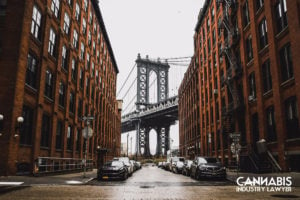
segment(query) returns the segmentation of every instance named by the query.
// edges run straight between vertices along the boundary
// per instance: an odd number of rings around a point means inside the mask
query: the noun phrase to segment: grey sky
[[[152,58],[165,58],[191,56],[193,55],[193,40],[194,30],[197,20],[198,14],[205,0],[100,0],[99,2],[101,11],[120,72],[118,76],[117,92],[121,88],[122,84],[133,66],[139,52],[143,58],[148,55]],[[178,146],[178,126],[171,127],[171,137],[174,139],[173,146]],[[183,75],[185,68],[179,67],[174,72]],[[129,80],[123,91],[127,89],[129,85],[133,80]],[[133,136],[133,144],[135,144],[135,134],[131,132],[130,137]],[[122,137],[122,142],[126,141],[125,133]],[[177,80],[169,80],[169,82],[174,82]],[[119,98],[123,97],[121,92]],[[155,143],[152,139],[150,143]]]

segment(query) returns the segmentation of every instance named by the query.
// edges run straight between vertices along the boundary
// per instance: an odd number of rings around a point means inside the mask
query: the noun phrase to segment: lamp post
[[[127,157],[129,156],[128,153],[128,148],[129,150],[128,146],[129,148],[128,142],[129,136],[129,132],[127,135]]]
[[[83,130],[83,134],[85,141],[84,159],[84,179],[86,176],[86,172],[87,156],[87,141],[91,136],[92,138],[93,132],[94,131],[90,128],[89,127],[90,121],[94,120],[94,117],[90,116],[84,116],[82,119],[82,121],[86,122],[86,126]]]

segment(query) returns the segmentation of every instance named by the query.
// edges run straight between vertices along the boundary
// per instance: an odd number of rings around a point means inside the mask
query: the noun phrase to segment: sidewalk
[[[239,172],[238,175],[236,171],[227,171],[227,179],[231,181],[236,183],[237,176],[238,177],[246,177],[244,178],[251,177],[287,177],[292,177],[292,186],[295,187],[300,187],[300,173],[298,172],[293,172],[275,173],[257,174],[253,173],[249,173]]]
[[[37,177],[31,176],[8,176],[4,177],[4,176],[0,177],[0,186],[20,185],[24,186],[39,185],[68,185],[81,184],[85,184],[93,179],[97,177],[97,170],[95,169],[91,171],[86,172],[86,177],[83,177],[83,172],[70,173],[66,174],[56,175],[50,175],[52,174]]]

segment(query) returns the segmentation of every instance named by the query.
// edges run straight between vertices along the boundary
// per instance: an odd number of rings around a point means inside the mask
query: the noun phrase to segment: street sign
[[[241,134],[240,132],[236,132],[234,133],[230,133],[229,137],[232,138],[240,138]]]
[[[88,139],[92,137],[93,135],[93,129],[89,127],[85,127],[82,131],[82,134],[85,139]]]
[[[241,145],[237,143],[232,143],[230,149],[231,147],[231,151],[234,155],[235,154],[239,153],[241,149]]]

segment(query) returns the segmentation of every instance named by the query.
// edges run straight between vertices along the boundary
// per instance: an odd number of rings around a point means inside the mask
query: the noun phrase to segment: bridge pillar
[[[167,151],[170,150],[170,136],[169,138],[170,132],[170,124],[169,124],[165,126],[165,155],[167,155]]]
[[[158,127],[156,130],[157,134],[157,143],[156,152],[156,156],[158,157],[162,155],[162,133],[163,129],[162,127]]]

